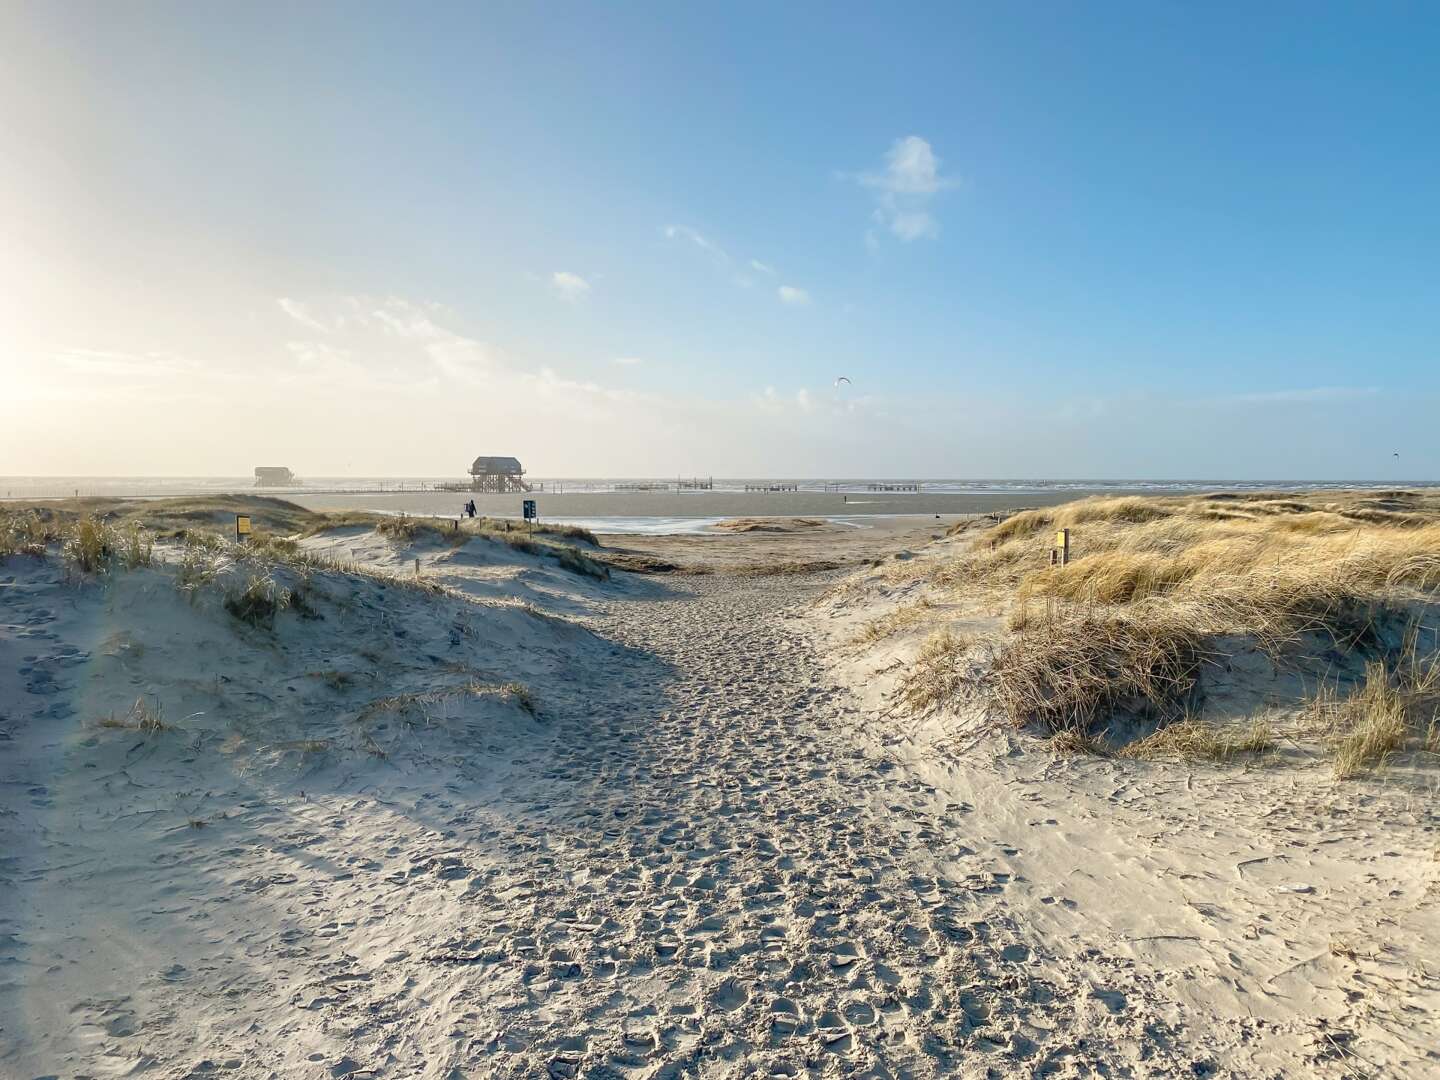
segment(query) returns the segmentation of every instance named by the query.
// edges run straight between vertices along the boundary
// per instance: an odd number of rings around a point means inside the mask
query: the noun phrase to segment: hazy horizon
[[[750,476],[1403,480],[1440,477],[1440,448],[1430,434],[1440,393],[1433,192],[1440,143],[1426,136],[1440,97],[1429,63],[1440,45],[1440,11],[1395,5],[1165,8],[1127,3],[1082,9],[912,9],[904,19],[878,9],[428,5],[426,17],[379,5],[8,4],[0,16],[0,476],[227,476],[275,462],[315,476],[459,476],[475,454],[515,454],[534,476]]]

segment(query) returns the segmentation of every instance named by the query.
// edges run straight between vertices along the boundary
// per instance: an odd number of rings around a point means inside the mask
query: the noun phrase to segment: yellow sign
[[[251,519],[249,515],[242,515],[236,514],[236,532],[237,540],[250,535],[252,531],[251,526]]]
[[[1055,546],[1059,548],[1064,548],[1067,544],[1067,536],[1068,530],[1059,530],[1056,535],[1056,541]]]

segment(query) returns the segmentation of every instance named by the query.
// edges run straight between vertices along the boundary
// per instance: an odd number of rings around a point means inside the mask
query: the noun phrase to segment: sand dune
[[[857,571],[590,577],[551,551],[528,552],[493,537],[386,536],[355,524],[310,535],[272,575],[292,601],[269,620],[242,621],[226,603],[244,568],[179,591],[186,550],[161,544],[155,566],[82,576],[55,557],[11,556],[0,573],[0,1074],[208,1076],[651,1076],[1424,1075],[1435,1066],[1437,1000],[1426,947],[1437,931],[1431,803],[1396,785],[1336,785],[1326,773],[1061,757],[972,711],[905,712],[894,692],[924,638],[918,623],[867,637],[861,629],[917,598],[921,573],[898,582],[891,562]],[[791,557],[793,544],[845,544],[840,532],[821,540],[752,535],[711,540]],[[964,534],[918,548],[904,566],[954,558]],[[982,605],[957,614],[981,634],[997,617]]]

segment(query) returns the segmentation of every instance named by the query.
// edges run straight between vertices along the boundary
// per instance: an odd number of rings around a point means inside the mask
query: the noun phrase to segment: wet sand
[[[645,535],[600,533],[598,537],[609,551],[658,558],[689,572],[792,573],[863,566],[881,559],[901,558],[943,536],[956,522],[975,521],[977,527],[987,519],[961,516],[905,515],[868,518],[832,519],[817,527],[787,532],[727,532],[718,530],[694,534]]]
[[[522,499],[535,499],[541,519],[557,521],[603,517],[723,518],[749,516],[842,516],[959,515],[1014,510],[1024,507],[1058,505],[1092,493],[1072,490],[1060,492],[1027,492],[1003,494],[921,494],[781,492],[767,493],[707,492],[683,493],[668,492],[536,493],[525,495],[472,495],[468,493],[390,492],[326,495],[280,494],[299,505],[318,511],[360,510],[431,515],[454,515],[467,499],[474,498],[480,515],[520,517]]]

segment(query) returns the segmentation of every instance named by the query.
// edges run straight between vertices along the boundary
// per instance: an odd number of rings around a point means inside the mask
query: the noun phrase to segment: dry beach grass
[[[1230,735],[1216,733],[1217,746],[1193,739],[1204,714],[1205,692],[1214,675],[1258,655],[1280,668],[1311,673],[1323,696],[1340,694],[1325,674],[1341,678],[1369,664],[1364,690],[1327,710],[1348,734],[1337,742],[1341,776],[1384,756],[1380,747],[1425,743],[1435,709],[1430,687],[1436,646],[1435,589],[1440,583],[1440,501],[1434,495],[1398,492],[1096,499],[1016,515],[980,534],[951,559],[887,566],[892,581],[918,581],[940,598],[977,597],[1005,614],[1005,632],[988,644],[991,654],[982,674],[955,684],[953,697],[982,692],[1015,725],[1037,724],[1047,731],[1094,735],[1118,714],[1160,726],[1186,718],[1188,737],[1155,735],[1149,747],[1193,748],[1201,756],[1214,756]],[[926,648],[912,667],[910,686],[943,685],[956,660],[943,649]],[[1071,529],[1070,564],[1049,564],[1055,531]],[[906,696],[923,706],[937,703],[929,694],[907,689]],[[913,606],[896,620],[912,624]]]

